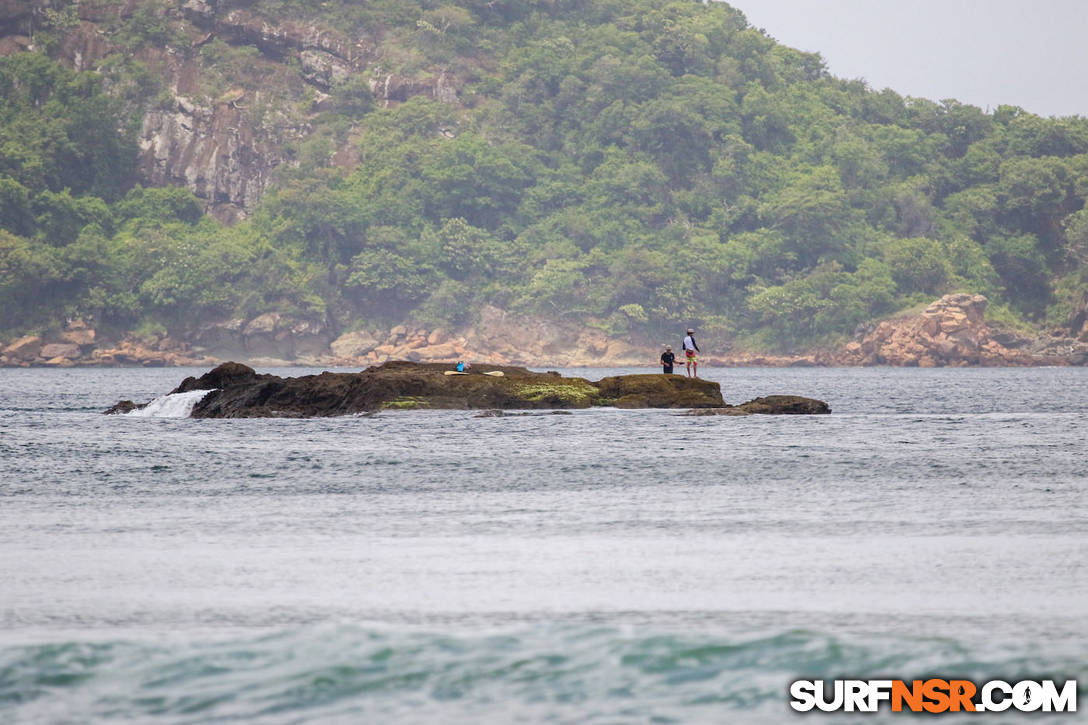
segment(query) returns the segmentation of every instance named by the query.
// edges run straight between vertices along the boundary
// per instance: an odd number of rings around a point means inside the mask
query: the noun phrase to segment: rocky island
[[[224,363],[200,377],[187,377],[171,394],[209,391],[192,407],[192,418],[320,417],[370,413],[385,410],[444,409],[524,410],[545,409],[574,409],[607,406],[622,408],[682,408],[733,415],[757,413],[775,414],[830,413],[827,403],[797,396],[769,396],[736,406],[725,405],[717,382],[677,375],[641,374],[607,377],[595,382],[575,377],[564,377],[557,372],[534,372],[522,367],[482,365],[471,368],[470,372],[456,373],[449,364],[393,361],[355,373],[327,373],[291,378],[256,373],[251,367],[235,362]],[[128,413],[143,406],[123,400],[106,413]]]

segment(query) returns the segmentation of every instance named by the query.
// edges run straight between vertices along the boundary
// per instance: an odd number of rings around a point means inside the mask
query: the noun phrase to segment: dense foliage
[[[204,217],[188,191],[133,187],[134,144],[128,121],[92,73],[74,73],[35,53],[0,60],[0,308],[0,329],[25,329],[74,315],[91,316],[105,325],[183,327],[197,320],[278,311],[341,329],[413,318],[436,326],[469,322],[482,304],[595,325],[613,333],[653,333],[692,325],[739,346],[788,348],[833,341],[862,323],[951,291],[983,292],[1010,321],[1063,325],[1088,281],[1088,121],[1082,118],[1044,119],[1008,105],[989,112],[962,103],[908,98],[828,75],[820,58],[778,45],[726,4],[637,0],[493,0],[350,2],[254,0],[243,5],[270,18],[300,17],[383,38],[385,64],[372,70],[422,78],[443,70],[463,79],[460,108],[419,96],[385,109],[373,103],[364,78],[349,78],[333,89],[334,105],[313,119],[313,131],[253,218],[229,228]],[[131,47],[172,38],[167,13],[121,28]],[[349,171],[331,166],[330,154],[344,142],[356,146],[360,163]],[[212,44],[186,53],[219,54],[218,72],[230,72],[230,49]]]

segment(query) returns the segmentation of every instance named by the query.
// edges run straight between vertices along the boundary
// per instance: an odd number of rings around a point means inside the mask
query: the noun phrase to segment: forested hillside
[[[253,318],[267,312],[333,334],[412,321],[433,328],[472,324],[484,304],[521,316],[573,322],[632,339],[653,339],[691,325],[734,349],[791,350],[843,342],[862,324],[955,291],[985,294],[992,314],[1012,326],[1066,326],[1088,285],[1088,120],[1043,119],[1010,104],[988,112],[955,102],[907,98],[829,75],[819,57],[778,45],[725,3],[594,0],[329,1],[213,0],[53,2],[0,16],[0,260],[0,334],[42,331],[80,317],[105,330],[166,331],[183,338],[210,321]],[[240,182],[176,172],[162,131],[202,115],[228,141],[230,162]]]

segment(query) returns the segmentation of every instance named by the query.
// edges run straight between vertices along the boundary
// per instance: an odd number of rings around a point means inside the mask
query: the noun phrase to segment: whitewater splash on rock
[[[205,390],[196,390],[188,392],[168,394],[150,401],[146,406],[132,410],[125,415],[136,417],[165,418],[189,418],[196,404],[213,391]]]

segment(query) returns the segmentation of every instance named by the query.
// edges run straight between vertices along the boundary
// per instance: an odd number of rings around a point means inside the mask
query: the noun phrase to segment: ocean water
[[[903,716],[798,715],[788,708],[788,685],[797,678],[1079,679],[1081,707],[1077,715],[1019,716],[1025,721],[1083,722],[1088,705],[1088,369],[877,369],[705,369],[732,403],[775,392],[827,399],[834,414],[814,417],[681,417],[674,411],[581,410],[568,414],[476,419],[473,411],[405,412],[321,420],[195,420],[177,417],[180,401],[159,401],[152,416],[102,416],[100,412],[122,398],[150,401],[198,370],[0,370],[0,722],[307,723],[755,723],[904,720]],[[588,377],[647,370],[567,370]],[[1009,712],[985,722],[1017,722]]]

